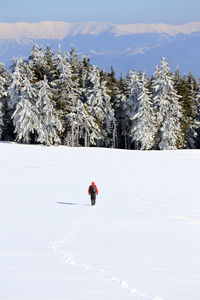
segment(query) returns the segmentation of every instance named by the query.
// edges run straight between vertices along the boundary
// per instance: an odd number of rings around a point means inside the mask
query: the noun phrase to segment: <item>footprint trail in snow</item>
[[[130,284],[126,282],[126,281],[109,274],[103,268],[99,269],[91,265],[83,263],[78,262],[73,259],[73,255],[67,251],[60,249],[60,246],[65,243],[68,242],[71,237],[75,235],[78,229],[78,226],[91,216],[96,213],[96,209],[94,206],[92,212],[91,212],[73,220],[72,223],[71,228],[67,234],[65,234],[63,239],[55,241],[49,242],[49,248],[50,248],[55,252],[61,255],[63,258],[64,263],[88,270],[93,272],[104,278],[107,282],[108,281],[112,282],[116,284],[121,288],[125,290],[132,296],[135,298],[139,299],[156,300],[164,300],[163,298],[157,297],[152,298],[143,293],[139,290]]]

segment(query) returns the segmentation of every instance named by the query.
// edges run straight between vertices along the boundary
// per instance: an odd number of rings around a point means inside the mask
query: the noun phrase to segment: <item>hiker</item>
[[[88,193],[91,197],[91,204],[92,206],[95,205],[96,195],[98,195],[98,190],[96,184],[95,186],[95,182],[91,182],[93,183],[89,186]]]

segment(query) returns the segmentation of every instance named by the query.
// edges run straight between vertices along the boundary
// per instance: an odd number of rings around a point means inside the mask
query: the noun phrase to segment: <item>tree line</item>
[[[138,72],[134,69],[130,70],[125,77],[117,78],[113,67],[108,73],[91,64],[89,58],[85,56],[79,58],[73,45],[70,52],[63,52],[59,46],[56,55],[48,44],[44,51],[36,43],[31,50],[28,59],[15,58],[9,73],[4,64],[0,64],[0,139],[3,140],[37,144],[79,146],[88,147],[92,146],[127,149],[148,150],[154,149],[163,150],[191,148],[190,149],[200,148],[200,82],[197,82],[191,72],[187,75],[181,76],[178,69],[172,73],[165,57],[161,59],[160,65],[156,67],[153,75],[150,79],[145,72]]]

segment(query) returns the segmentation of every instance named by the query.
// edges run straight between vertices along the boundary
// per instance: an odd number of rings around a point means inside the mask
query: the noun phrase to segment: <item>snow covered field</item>
[[[200,158],[200,150],[146,152],[90,148],[50,147],[0,143],[0,299],[5,300],[127,300],[200,300],[200,186],[199,182]],[[96,206],[91,208],[87,190],[91,181],[95,181],[99,190]]]

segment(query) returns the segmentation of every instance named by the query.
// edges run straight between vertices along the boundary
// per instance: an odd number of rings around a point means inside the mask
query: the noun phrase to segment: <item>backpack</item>
[[[95,194],[96,192],[96,185],[94,186],[91,185],[90,188],[90,192],[91,194]]]

